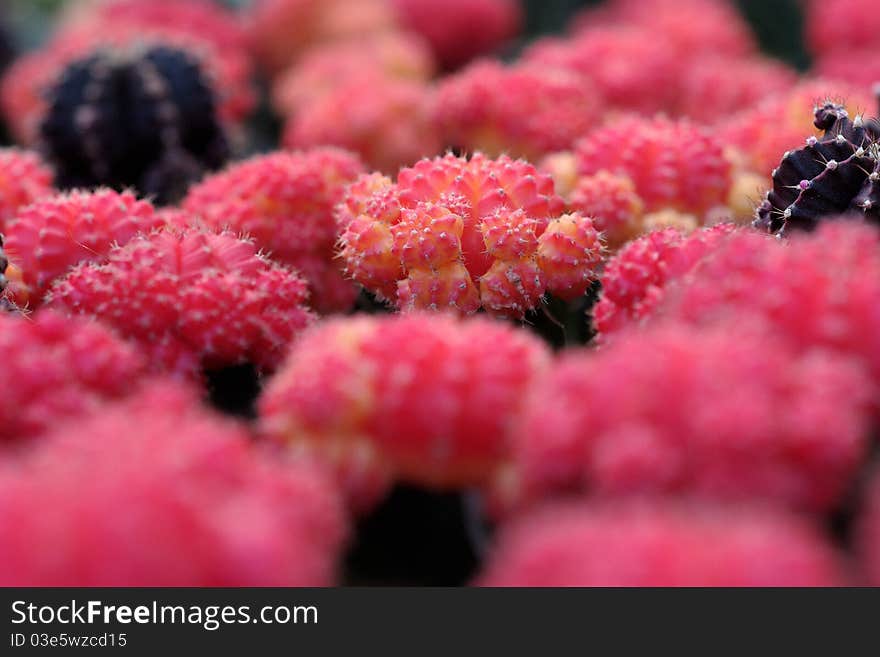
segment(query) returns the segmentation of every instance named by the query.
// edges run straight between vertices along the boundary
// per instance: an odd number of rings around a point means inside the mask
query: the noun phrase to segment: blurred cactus
[[[161,203],[171,203],[182,197],[189,185],[208,171],[218,169],[228,157],[228,144],[216,115],[215,97],[195,59],[186,52],[162,46],[156,46],[144,50],[116,51],[102,50],[69,65],[50,94],[50,107],[40,127],[42,149],[56,169],[56,183],[61,188],[90,187],[105,185],[119,190],[131,187]]]

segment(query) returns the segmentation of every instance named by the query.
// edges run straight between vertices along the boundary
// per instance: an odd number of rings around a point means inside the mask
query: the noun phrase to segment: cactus
[[[478,152],[468,159],[451,155],[423,160],[399,172],[396,183],[378,174],[363,176],[350,186],[336,211],[341,232],[340,251],[348,276],[399,309],[454,309],[463,314],[472,314],[481,308],[492,315],[518,319],[540,305],[546,291],[568,301],[585,294],[603,257],[602,238],[590,219],[577,213],[563,216],[565,203],[555,193],[552,179],[527,162],[503,156],[493,160]]]
[[[186,52],[163,46],[155,46],[146,49],[119,51],[101,50],[69,65],[50,94],[50,107],[40,126],[42,148],[56,168],[58,186],[62,188],[108,186],[118,189],[133,187],[161,204],[179,200],[191,182],[200,178],[204,171],[218,169],[228,157],[228,142],[217,119],[214,95],[194,58]]]
[[[827,102],[815,108],[814,125],[825,133],[820,137],[810,136],[802,148],[786,152],[783,156],[780,164],[773,172],[773,187],[756,211],[755,226],[780,235],[792,229],[811,230],[824,217],[846,214],[860,214],[875,222],[880,221],[880,120],[866,118],[860,114],[851,119],[843,105]]]

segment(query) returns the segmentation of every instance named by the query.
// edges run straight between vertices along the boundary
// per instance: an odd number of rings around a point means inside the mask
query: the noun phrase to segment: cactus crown
[[[780,164],[773,172],[773,187],[756,211],[755,226],[781,235],[791,229],[811,230],[824,217],[846,214],[863,215],[873,222],[880,223],[880,120],[873,118],[869,119],[860,114],[851,119],[844,106],[831,102],[825,102],[815,108],[814,125],[825,133],[821,137],[809,136],[804,147],[784,153]]]
[[[204,171],[219,168],[228,156],[228,144],[216,115],[215,97],[194,57],[183,51],[163,46],[122,51],[100,50],[69,65],[50,93],[50,107],[40,127],[42,148],[57,169],[57,185],[62,188],[108,186],[121,190],[131,186],[162,204],[179,200],[189,184],[200,177]]]

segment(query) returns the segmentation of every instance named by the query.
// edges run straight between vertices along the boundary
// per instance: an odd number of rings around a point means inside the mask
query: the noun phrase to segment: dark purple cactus
[[[162,46],[128,51],[102,50],[69,65],[51,92],[49,110],[41,125],[41,147],[56,169],[56,184],[62,188],[108,186],[116,189],[133,188],[159,203],[172,203],[183,196],[189,184],[200,178],[204,172],[220,168],[228,157],[228,143],[217,116],[214,94],[194,57],[184,51]]]
[[[811,230],[822,218],[847,214],[863,216],[880,224],[880,121],[859,115],[851,119],[842,105],[829,102],[816,108],[814,125],[825,133],[821,138],[810,137],[803,148],[784,153],[780,165],[773,171],[773,187],[756,211],[755,226],[780,235],[794,229]]]

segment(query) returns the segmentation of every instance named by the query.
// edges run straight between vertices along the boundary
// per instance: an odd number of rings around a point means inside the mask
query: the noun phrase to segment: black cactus
[[[811,230],[824,217],[846,214],[861,215],[876,223],[880,223],[880,121],[859,115],[851,119],[843,106],[828,102],[816,108],[814,125],[825,132],[821,138],[810,137],[803,148],[785,153],[779,166],[773,173],[773,187],[757,210],[755,225],[778,235],[793,229]]]
[[[214,95],[195,58],[184,51],[162,46],[122,52],[102,50],[69,65],[50,94],[50,107],[40,127],[42,149],[56,168],[56,185],[62,188],[92,187],[102,185],[120,189],[132,187],[159,203],[171,203],[182,197],[188,186],[205,172],[219,168],[228,157],[228,143],[217,117]]]

